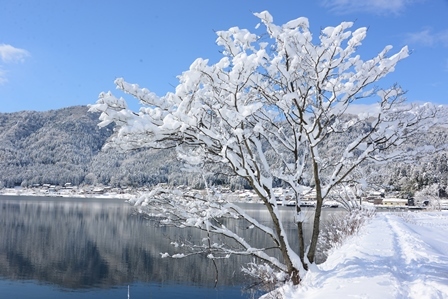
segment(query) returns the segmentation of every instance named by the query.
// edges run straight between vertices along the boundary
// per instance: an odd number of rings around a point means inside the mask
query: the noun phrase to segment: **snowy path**
[[[429,213],[406,213],[407,222],[402,218],[392,214],[381,213],[361,230],[360,234],[351,238],[341,247],[335,250],[324,264],[311,270],[305,278],[301,289],[297,290],[285,288],[284,293],[284,298],[416,298],[448,298],[448,213],[439,212]]]

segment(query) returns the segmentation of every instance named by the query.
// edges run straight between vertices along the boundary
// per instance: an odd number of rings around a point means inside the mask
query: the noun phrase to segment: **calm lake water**
[[[239,256],[218,262],[218,285],[213,287],[216,273],[213,265],[206,257],[198,256],[181,259],[161,259],[159,253],[166,252],[173,253],[174,249],[170,242],[177,239],[199,240],[203,237],[198,231],[160,227],[136,214],[132,208],[122,200],[105,199],[52,198],[17,196],[0,196],[0,298],[128,298],[128,285],[131,298],[249,298],[250,294],[241,290],[251,282],[240,271],[241,264],[248,261]],[[247,230],[243,222],[230,222],[226,225],[232,225],[244,232],[246,238],[261,245],[265,242],[264,237],[253,230]],[[262,222],[268,222],[268,215],[256,204],[248,204],[243,207]],[[293,234],[294,224],[287,218],[292,216],[291,207],[282,210],[285,225]]]

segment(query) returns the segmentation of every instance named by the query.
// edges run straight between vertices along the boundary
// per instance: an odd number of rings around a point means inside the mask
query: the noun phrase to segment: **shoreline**
[[[120,194],[112,193],[96,194],[88,193],[84,194],[74,193],[56,193],[52,194],[46,193],[24,192],[2,192],[0,189],[0,198],[5,197],[11,197],[24,198],[26,197],[38,199],[42,198],[65,199],[102,199],[106,200],[110,199],[117,200],[125,200],[127,201],[139,195],[135,194]]]

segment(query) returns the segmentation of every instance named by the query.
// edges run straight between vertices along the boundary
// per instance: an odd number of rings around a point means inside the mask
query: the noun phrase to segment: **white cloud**
[[[6,44],[0,44],[0,58],[2,62],[6,63],[23,62],[26,57],[29,56],[29,52],[23,49],[13,47],[13,46]]]
[[[29,52],[23,49],[13,47],[13,46],[6,44],[0,44],[0,85],[4,84],[8,81],[6,76],[7,72],[8,71],[4,69],[3,64],[14,63],[20,63],[24,62],[25,58],[29,56]]]
[[[408,6],[412,4],[418,2],[422,2],[426,0],[361,0],[321,0],[321,5],[329,9],[334,12],[339,13],[344,13],[365,12],[377,14],[397,14],[401,12]]]
[[[412,33],[408,33],[406,37],[406,43],[413,44],[419,44],[425,46],[430,46],[430,47],[434,46],[441,45],[445,47],[448,47],[448,29],[443,31],[437,32],[432,32],[431,29],[424,29],[421,31]]]

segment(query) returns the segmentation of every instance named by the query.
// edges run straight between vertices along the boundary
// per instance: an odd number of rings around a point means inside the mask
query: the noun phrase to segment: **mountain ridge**
[[[10,113],[0,113],[0,187],[29,186],[41,184],[63,185],[68,182],[73,185],[148,186],[164,183],[175,185],[188,185],[194,187],[203,187],[204,183],[199,175],[182,172],[182,164],[177,158],[174,150],[162,150],[144,149],[122,152],[113,148],[104,148],[114,132],[112,124],[104,128],[98,128],[98,114],[88,112],[87,106],[73,106],[55,110],[43,111],[25,111]],[[403,164],[388,164],[376,179],[379,184],[391,186],[397,190],[411,192],[432,184],[439,184],[445,193],[448,182],[448,156],[445,151],[436,155],[416,161],[415,165]],[[228,185],[233,189],[241,189],[248,184],[238,177],[225,177],[212,172],[206,177],[211,183]],[[448,129],[438,129],[424,136],[418,142],[422,144],[448,143]],[[347,142],[338,140],[338,144]]]

